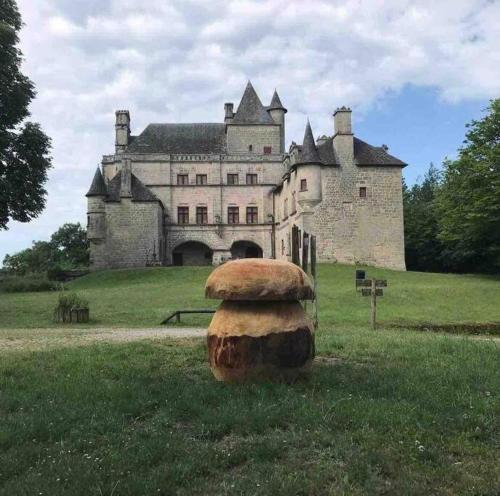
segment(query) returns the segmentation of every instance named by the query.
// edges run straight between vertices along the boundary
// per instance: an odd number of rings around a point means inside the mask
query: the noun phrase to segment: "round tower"
[[[105,248],[106,226],[105,200],[107,193],[107,189],[100,168],[98,167],[94,176],[90,189],[86,195],[88,203],[87,214],[87,237],[90,247],[90,267],[92,271],[105,266]]]
[[[276,90],[275,90],[270,104],[267,109],[271,117],[275,123],[280,125],[280,153],[285,153],[285,114],[287,113],[287,109],[283,106]]]
[[[309,121],[306,126],[302,148],[301,155],[297,164],[298,194],[298,203],[305,209],[312,207],[321,202],[322,198],[321,169],[321,161],[319,153],[315,144],[314,139]]]

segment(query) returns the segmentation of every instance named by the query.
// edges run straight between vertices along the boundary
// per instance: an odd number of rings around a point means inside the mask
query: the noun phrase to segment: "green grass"
[[[290,386],[277,384],[230,386],[214,382],[208,369],[204,345],[201,340],[178,342],[171,340],[41,351],[4,353],[0,362],[0,494],[101,495],[175,494],[182,495],[355,495],[376,494],[399,495],[498,495],[500,490],[500,399],[499,348],[495,343],[435,334],[362,331],[318,334],[318,359],[311,380]]]
[[[54,348],[0,351],[0,495],[213,495],[449,495],[498,496],[500,489],[500,341],[407,330],[418,323],[449,324],[500,322],[500,282],[498,278],[393,272],[368,268],[369,274],[387,278],[390,284],[378,308],[382,326],[378,332],[368,331],[369,300],[354,293],[353,267],[320,266],[320,328],[317,334],[317,358],[310,380],[291,385],[273,384],[230,386],[215,382],[209,371],[204,340],[167,340]],[[97,273],[76,281],[70,286],[90,301],[94,326],[154,326],[170,311],[180,307],[205,307],[218,305],[203,298],[203,287],[209,268],[171,268]],[[0,337],[9,335],[8,328],[52,326],[51,314],[57,293],[0,294]],[[207,316],[186,317],[186,324],[206,324]],[[390,329],[396,323],[406,330]],[[38,331],[17,331],[27,335]]]
[[[185,267],[111,271],[92,274],[77,280],[67,286],[77,291],[90,302],[92,326],[115,326],[142,327],[157,326],[168,313],[179,308],[216,308],[218,301],[205,300],[203,290],[205,281],[211,269],[207,267]],[[500,322],[500,278],[474,275],[451,275],[393,271],[368,268],[368,275],[387,278],[389,286],[378,306],[378,317],[383,326],[397,325],[410,326],[424,323],[443,324],[486,323]],[[353,328],[365,327],[369,318],[369,298],[363,298],[354,291],[354,268],[349,266],[331,265],[319,265],[319,303],[321,328],[331,329],[337,326]],[[57,292],[42,293],[0,294],[0,328],[39,327],[53,327],[52,312],[57,300]],[[182,317],[186,325],[205,325],[209,322],[210,316],[195,316]]]

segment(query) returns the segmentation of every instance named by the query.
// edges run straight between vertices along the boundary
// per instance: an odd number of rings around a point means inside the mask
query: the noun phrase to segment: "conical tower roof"
[[[107,190],[101,171],[99,167],[97,167],[92,183],[89,190],[86,195],[87,197],[92,196],[106,196]]]
[[[308,119],[306,126],[302,148],[301,153],[301,158],[300,163],[313,163],[317,164],[322,162],[321,161],[315,142],[310,124]]]
[[[235,115],[231,123],[244,124],[274,124],[274,121],[267,112],[250,81],[249,80]]]
[[[286,114],[287,110],[283,105],[278,94],[276,89],[275,89],[270,105],[268,106],[268,110],[283,110]]]

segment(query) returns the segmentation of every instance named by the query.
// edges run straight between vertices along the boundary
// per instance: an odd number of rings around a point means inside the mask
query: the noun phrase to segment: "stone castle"
[[[406,164],[389,154],[386,146],[374,147],[352,135],[351,109],[341,107],[334,112],[333,136],[322,136],[315,141],[308,121],[302,145],[294,143],[285,151],[285,108],[275,90],[270,105],[264,106],[249,81],[236,112],[232,103],[226,103],[224,123],[166,124],[150,124],[137,137],[131,134],[129,111],[117,110],[115,154],[103,156],[102,171],[98,167],[88,193],[88,234],[92,270],[157,265],[217,265],[231,258],[258,257],[291,258],[291,226],[317,236],[317,257],[320,262],[358,263],[405,270],[401,171]]]

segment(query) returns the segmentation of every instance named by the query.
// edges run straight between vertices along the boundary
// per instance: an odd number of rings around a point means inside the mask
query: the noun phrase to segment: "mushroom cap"
[[[256,301],[223,301],[214,315],[208,330],[208,336],[213,335],[221,337],[240,336],[260,337],[272,334],[294,332],[300,329],[307,329],[311,334],[315,332],[313,324],[298,301],[270,301],[266,302]]]
[[[314,293],[311,283],[306,273],[298,266],[290,262],[271,259],[249,258],[227,262],[217,268],[210,274],[205,287],[205,296],[212,299],[235,300],[266,300],[274,301],[309,300],[313,299]]]

